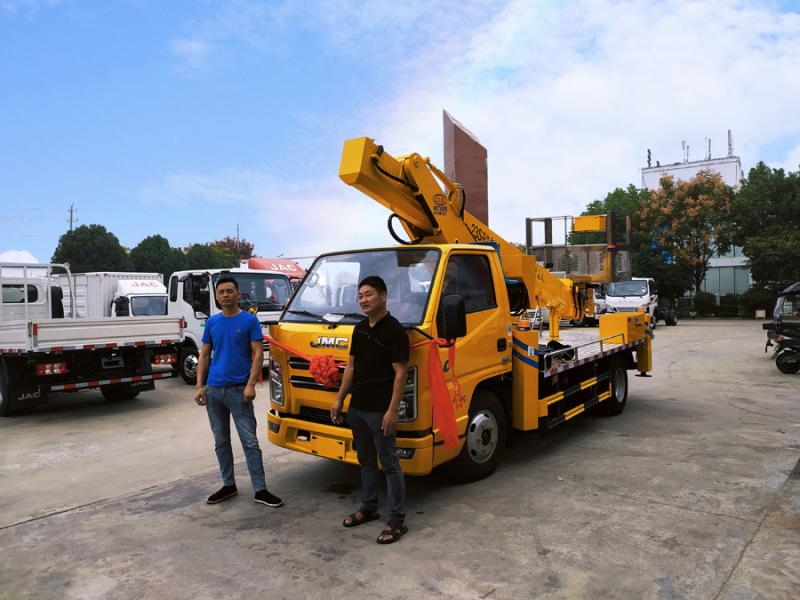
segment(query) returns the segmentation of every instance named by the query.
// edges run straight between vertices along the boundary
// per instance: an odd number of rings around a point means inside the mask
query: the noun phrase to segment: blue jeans
[[[233,386],[221,387],[205,386],[206,407],[215,443],[215,449],[224,485],[229,486],[235,485],[233,456],[230,432],[230,417],[232,417],[246,458],[246,463],[251,479],[253,490],[257,492],[266,489],[265,473],[256,431],[257,425],[252,402],[244,403],[244,384]]]
[[[360,509],[362,513],[375,513],[378,507],[378,496],[379,474],[377,460],[380,456],[380,463],[386,477],[389,503],[389,522],[394,525],[402,525],[405,519],[404,504],[405,490],[404,477],[396,451],[395,436],[384,436],[381,427],[384,412],[364,412],[350,408],[347,419],[353,434],[354,444],[361,468],[362,488],[362,505]]]

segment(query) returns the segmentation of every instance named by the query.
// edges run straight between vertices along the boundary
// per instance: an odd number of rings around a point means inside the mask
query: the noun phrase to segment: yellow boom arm
[[[344,144],[340,172],[341,179],[386,207],[399,218],[410,238],[416,243],[435,243],[442,244],[484,242],[493,242],[497,244],[506,279],[520,280],[526,286],[530,307],[545,307],[549,309],[551,339],[558,340],[558,318],[579,319],[585,314],[581,299],[586,299],[585,284],[557,277],[537,263],[534,256],[526,255],[464,209],[464,198],[461,186],[453,182],[427,159],[416,153],[395,158],[387,153],[370,138],[362,137],[348,140]]]

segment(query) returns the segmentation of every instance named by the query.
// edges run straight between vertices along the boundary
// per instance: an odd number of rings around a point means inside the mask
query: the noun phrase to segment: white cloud
[[[779,12],[772,3],[719,0],[698,3],[627,1],[530,2],[518,0],[477,9],[466,3],[412,3],[410,11],[377,3],[323,2],[297,26],[315,28],[340,52],[383,52],[392,75],[375,85],[370,107],[344,107],[343,121],[361,114],[352,134],[372,136],[393,155],[418,151],[442,164],[442,107],[447,109],[476,135],[489,151],[490,216],[492,228],[512,241],[524,239],[524,217],[578,214],[589,202],[616,188],[639,182],[647,147],[662,164],[679,161],[681,139],[689,141],[692,159],[703,156],[703,138],[711,136],[713,156],[726,154],[726,130],[731,127],[746,170],[759,159],[761,150],[777,140],[796,137],[799,142],[785,159],[793,170],[800,157],[800,123],[796,108],[800,92],[800,14]],[[313,173],[294,183],[277,179],[274,168],[230,169],[210,175],[174,175],[161,182],[175,202],[198,198],[251,206],[271,239],[268,244],[255,240],[260,248],[283,242],[287,254],[310,254],[324,250],[389,242],[384,227],[387,211],[337,180],[335,172]],[[294,23],[299,5],[288,1],[246,25],[228,11],[216,31],[254,43],[269,37],[265,32]],[[339,148],[342,140],[325,137],[326,131],[304,143],[310,148]]]
[[[26,11],[30,13],[38,11],[43,6],[50,6],[61,3],[61,0],[0,0],[0,8],[10,13]]]
[[[615,187],[638,182],[647,147],[663,164],[680,160],[680,141],[685,138],[694,149],[691,158],[701,158],[704,137],[711,136],[714,157],[726,154],[725,130],[732,127],[746,169],[759,159],[759,149],[787,135],[800,137],[800,121],[796,116],[796,99],[800,93],[800,16],[781,14],[766,5],[724,1],[699,3],[583,2],[559,6],[542,3],[512,2],[497,17],[472,34],[469,51],[438,59],[437,73],[418,72],[405,78],[415,83],[381,112],[383,126],[378,128],[381,143],[393,154],[415,150],[441,158],[441,107],[445,107],[476,134],[489,151],[490,213],[492,227],[509,239],[522,240],[524,217],[574,214]]]
[[[172,41],[172,49],[176,56],[183,62],[185,66],[191,69],[203,69],[207,64],[208,58],[211,51],[211,46],[209,42],[199,39],[179,38]]]
[[[26,250],[8,250],[6,251],[0,252],[0,263],[11,263],[34,264],[39,263],[39,261],[33,254]]]

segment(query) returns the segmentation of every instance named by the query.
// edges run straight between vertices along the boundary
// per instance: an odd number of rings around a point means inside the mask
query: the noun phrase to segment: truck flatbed
[[[586,329],[564,329],[560,330],[559,342],[570,347],[569,349],[549,351],[536,350],[535,354],[539,357],[544,377],[548,377],[567,370],[634,347],[644,343],[642,339],[626,344],[621,334],[601,339],[598,328]],[[549,342],[549,332],[545,328],[539,333],[540,348]]]
[[[180,318],[172,316],[141,318],[121,318],[97,320],[66,318],[61,319],[15,320],[0,323],[0,354],[11,354],[31,352],[55,352],[67,350],[90,350],[100,348],[112,348],[124,346],[141,346],[179,343],[182,339]]]

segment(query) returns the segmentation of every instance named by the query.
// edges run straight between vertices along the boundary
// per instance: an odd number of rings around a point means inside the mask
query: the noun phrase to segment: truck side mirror
[[[130,316],[130,302],[128,298],[124,296],[120,296],[114,300],[115,310],[116,316],[121,317],[126,316],[124,317]]]
[[[442,298],[439,312],[437,316],[437,328],[439,337],[450,340],[465,336],[467,332],[466,313],[464,300],[462,296],[458,295],[447,295]]]

